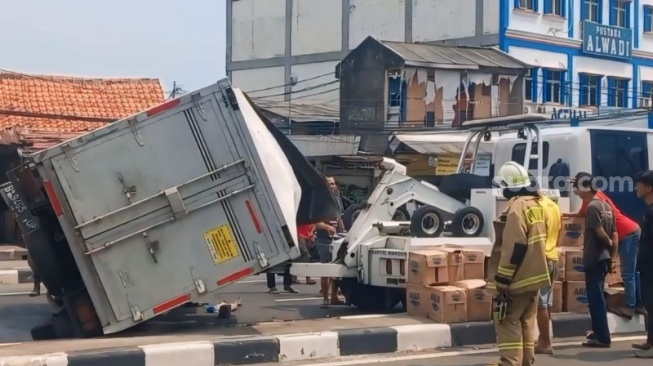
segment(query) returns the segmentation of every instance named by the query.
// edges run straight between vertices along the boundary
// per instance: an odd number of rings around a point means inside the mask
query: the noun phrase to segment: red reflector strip
[[[44,180],[43,184],[54,211],[57,217],[59,217],[63,215],[64,214],[63,209],[61,203],[56,194],[51,182],[48,180]]]
[[[148,110],[147,109],[146,115],[149,117],[159,114],[178,105],[179,105],[181,100],[178,97],[177,99],[173,99],[156,106]]]
[[[241,270],[221,279],[217,281],[217,286],[221,286],[237,281],[250,275],[254,273],[254,269],[252,268],[246,268],[242,270]]]
[[[190,294],[184,294],[158,305],[153,308],[153,313],[156,315],[167,311],[182,305],[190,301]]]
[[[263,229],[257,214],[251,201],[250,200],[246,200],[246,205],[250,215],[254,223],[256,229],[259,234],[263,232]]]

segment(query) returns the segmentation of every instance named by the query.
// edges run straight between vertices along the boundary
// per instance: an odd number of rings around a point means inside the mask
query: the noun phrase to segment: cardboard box
[[[430,288],[426,286],[419,285],[413,284],[407,284],[406,289],[407,302],[406,300],[407,315],[411,316],[420,317],[427,317],[430,306]]]
[[[486,289],[486,281],[475,279],[459,281],[451,285],[453,286],[465,289],[467,297],[467,321],[488,321],[492,320],[492,295],[488,289]]]
[[[569,281],[564,283],[564,311],[575,313],[587,313],[589,312],[586,288],[584,281]]]
[[[584,281],[585,279],[583,264],[583,255],[582,248],[574,247],[559,247],[559,261],[560,265],[564,265],[564,281]]]
[[[558,241],[560,246],[571,247],[582,247],[584,238],[585,220],[584,218],[563,218],[562,222],[562,226]]]
[[[477,250],[447,247],[437,248],[447,254],[447,263],[448,267],[449,283],[469,279],[479,279],[481,280],[485,278],[485,255],[483,251]]]
[[[415,284],[427,286],[432,285],[449,283],[448,264],[447,265],[448,258],[446,253],[438,250],[425,250],[421,251],[409,252],[407,283],[411,284]]]
[[[561,313],[563,310],[563,283],[559,281],[555,281],[553,285],[553,305],[551,309],[551,313]]]
[[[435,286],[430,288],[430,303],[431,307],[428,312],[428,318],[440,323],[445,323],[447,324],[465,322],[467,321],[467,299],[466,290],[464,289],[452,286]]]

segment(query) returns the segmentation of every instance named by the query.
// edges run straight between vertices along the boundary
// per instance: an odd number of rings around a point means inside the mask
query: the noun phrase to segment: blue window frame
[[[649,33],[653,32],[653,6],[644,6],[643,9],[643,32]]]
[[[653,81],[642,81],[640,98],[642,98],[653,99]],[[638,107],[644,107],[644,105],[640,102],[639,101]]]
[[[582,0],[581,13],[581,21],[586,20],[597,23],[602,23],[602,0]]]
[[[556,15],[562,17],[566,17],[567,9],[567,0],[544,0],[544,5],[543,14],[549,14]]]
[[[517,10],[518,9],[528,10],[536,12],[538,11],[538,4],[539,0],[514,0],[514,6]]]
[[[529,101],[538,102],[538,95],[537,90],[538,92],[538,68],[532,68],[525,74],[524,81],[524,99]]]
[[[585,74],[579,74],[579,106],[599,106],[601,102],[601,82],[602,76],[597,75]]]
[[[624,108],[628,106],[628,90],[629,80],[627,79],[611,77],[608,77],[608,106],[613,107],[622,107]]]
[[[630,28],[630,18],[631,0],[610,0],[610,25],[626,28]]]
[[[548,103],[565,104],[566,96],[564,85],[565,85],[565,81],[566,71],[562,70],[542,69],[543,73],[543,102]]]

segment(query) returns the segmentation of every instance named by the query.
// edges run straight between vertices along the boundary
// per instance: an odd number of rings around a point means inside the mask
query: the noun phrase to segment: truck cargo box
[[[30,156],[31,164],[9,173],[11,183],[2,187],[3,197],[17,215],[35,268],[52,294],[63,299],[64,310],[70,318],[76,337],[117,332],[189,302],[210,302],[213,298],[205,296],[221,287],[299,256],[296,234],[296,222],[300,205],[305,208],[302,217],[316,218],[326,216],[319,211],[333,212],[335,206],[323,178],[268,121],[264,121],[246,96],[224,79],[214,85],[180,97]],[[89,319],[88,309],[91,302],[97,319]],[[55,244],[62,240],[68,244],[62,247]]]

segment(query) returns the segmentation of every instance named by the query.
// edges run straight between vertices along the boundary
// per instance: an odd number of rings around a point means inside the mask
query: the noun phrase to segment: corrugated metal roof
[[[339,121],[339,109],[337,106],[327,105],[319,105],[295,103],[294,102],[289,105],[282,102],[276,102],[256,101],[256,104],[262,109],[285,118],[291,117],[289,118],[296,122],[321,121]]]
[[[459,69],[500,68],[521,69],[529,67],[529,66],[501,51],[493,48],[469,47],[461,47],[441,45],[436,45],[416,43],[408,43],[385,41],[378,41],[382,44],[401,56],[407,63],[426,64],[431,64],[434,66],[454,66]]]

